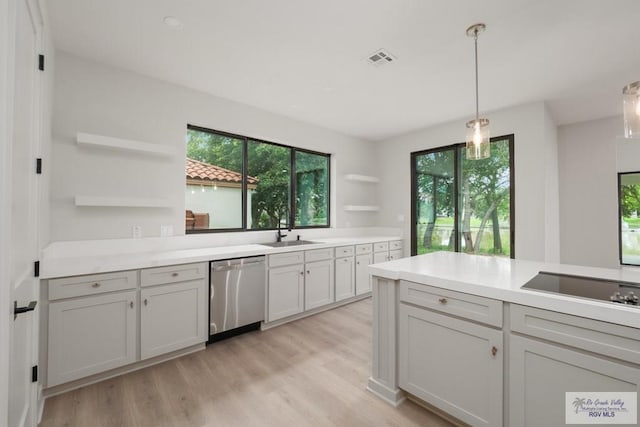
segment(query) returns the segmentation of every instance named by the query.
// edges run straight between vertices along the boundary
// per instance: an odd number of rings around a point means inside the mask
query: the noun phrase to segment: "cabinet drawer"
[[[309,262],[329,259],[333,258],[334,254],[334,248],[325,248],[323,249],[318,249],[305,251],[305,262]]]
[[[190,264],[178,265],[145,269],[141,270],[141,286],[149,286],[169,283],[173,283],[204,278],[206,277],[207,271],[207,263],[197,263],[195,264]]]
[[[389,244],[389,249],[392,250],[398,250],[403,248],[403,242],[400,240],[396,241],[390,241]]]
[[[340,257],[353,256],[354,254],[354,246],[341,246],[343,247],[339,247],[335,248],[335,255],[336,257]]]
[[[294,252],[289,252],[270,255],[268,257],[268,266],[273,267],[289,265],[298,264],[302,264],[304,261],[304,251],[296,251]]]
[[[510,310],[511,329],[521,333],[608,356],[634,363],[640,363],[640,330],[633,328],[585,318],[520,305],[512,304]]]
[[[137,285],[137,271],[123,271],[119,272],[91,275],[61,278],[49,280],[49,299],[52,300],[90,295],[135,288]]]
[[[441,312],[498,327],[502,327],[502,302],[500,301],[468,294],[452,291],[406,281],[401,281],[400,286],[400,300],[409,303]]]
[[[369,254],[373,252],[373,245],[371,244],[359,244],[361,245],[356,245],[356,254],[360,255],[361,254]]]
[[[389,247],[389,242],[377,242],[373,244],[374,250],[374,252],[379,252],[388,251]]]

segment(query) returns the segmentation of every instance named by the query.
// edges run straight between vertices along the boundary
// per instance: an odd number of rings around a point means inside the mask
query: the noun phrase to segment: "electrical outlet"
[[[160,228],[160,236],[163,237],[168,237],[173,236],[173,226],[171,225],[161,225]]]
[[[139,225],[134,225],[136,226],[132,226],[132,237],[135,238],[141,238],[142,236],[142,227]]]

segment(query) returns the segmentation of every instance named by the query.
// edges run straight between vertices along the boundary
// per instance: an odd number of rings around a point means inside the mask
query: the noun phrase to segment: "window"
[[[329,192],[328,186],[329,156],[309,152],[295,151],[295,227],[307,227],[320,226],[328,224]]]
[[[222,231],[270,230],[293,227],[300,228],[329,227],[329,167],[330,155],[248,138],[193,126],[189,126],[187,132],[186,187],[186,210],[185,225],[187,233]]]
[[[640,265],[640,172],[631,172],[629,173],[618,173],[618,180],[619,220],[619,255],[621,264],[630,265]]]
[[[491,138],[491,157],[481,160],[466,160],[465,145],[461,144],[411,153],[412,182],[412,255],[444,250],[514,257],[513,170],[513,135]]]

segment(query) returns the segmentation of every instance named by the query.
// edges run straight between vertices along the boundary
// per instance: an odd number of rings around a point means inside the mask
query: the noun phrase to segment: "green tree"
[[[637,215],[640,210],[640,185],[636,184],[629,184],[627,185],[621,185],[621,199],[620,203],[623,217],[630,217],[634,215]]]
[[[480,160],[467,160],[463,154],[462,167],[463,193],[462,191],[463,203],[462,230],[465,241],[465,251],[479,253],[481,249],[483,234],[488,221],[492,221],[493,235],[493,252],[499,254],[503,253],[502,241],[500,235],[499,218],[506,218],[510,216],[510,159],[509,140],[491,143],[491,154],[489,158]],[[475,245],[472,239],[470,222],[472,215],[480,219],[480,224],[476,238]]]

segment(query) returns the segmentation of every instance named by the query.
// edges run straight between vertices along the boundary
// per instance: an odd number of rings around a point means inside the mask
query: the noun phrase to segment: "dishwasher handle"
[[[234,260],[230,263],[228,262],[224,262],[212,263],[212,270],[215,272],[221,272],[226,271],[239,270],[246,267],[252,267],[258,265],[264,265],[265,261],[263,257],[253,259],[244,259]]]

